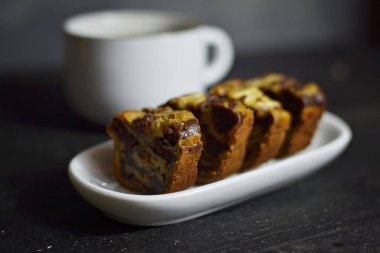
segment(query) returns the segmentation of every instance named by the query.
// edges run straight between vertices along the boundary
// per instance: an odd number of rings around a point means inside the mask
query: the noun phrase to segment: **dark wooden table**
[[[343,52],[319,52],[239,57],[230,77],[248,77],[272,70],[285,72],[307,80],[314,80],[322,84],[329,98],[329,109],[346,120],[353,128],[353,141],[344,154],[324,169],[303,180],[282,189],[200,218],[175,225],[160,227],[137,227],[116,222],[108,218],[88,204],[75,192],[67,177],[67,166],[70,159],[79,151],[107,139],[103,127],[95,126],[77,117],[67,106],[64,99],[62,73],[49,67],[32,70],[16,70],[12,73],[0,73],[0,137],[1,142],[0,197],[0,252],[150,252],[352,252],[380,252],[380,99],[380,52],[371,50],[352,50]]]

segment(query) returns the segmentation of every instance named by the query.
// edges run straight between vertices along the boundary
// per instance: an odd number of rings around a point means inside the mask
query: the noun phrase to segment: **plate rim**
[[[226,187],[230,184],[234,184],[239,181],[245,178],[255,177],[257,174],[266,173],[266,170],[254,169],[242,173],[216,182],[198,186],[178,192],[152,195],[146,195],[120,192],[104,188],[92,183],[78,175],[79,174],[75,170],[78,159],[84,154],[99,149],[104,148],[112,143],[112,139],[93,146],[82,151],[77,154],[69,161],[68,172],[71,182],[75,181],[80,184],[88,190],[104,196],[130,201],[143,203],[146,202],[167,201],[185,197],[189,195],[199,194],[200,192],[211,191],[215,188]],[[271,164],[272,170],[273,170],[278,166],[282,167],[286,163],[292,163],[298,159],[303,159],[307,156],[313,156],[319,152],[326,152],[325,149],[334,149],[339,146],[339,153],[343,152],[345,147],[348,145],[352,138],[352,133],[351,129],[347,123],[339,117],[330,112],[326,111],[323,115],[323,120],[332,125],[339,130],[338,136],[322,146],[324,148],[319,148],[308,151],[299,155],[297,154],[283,159],[278,163]]]

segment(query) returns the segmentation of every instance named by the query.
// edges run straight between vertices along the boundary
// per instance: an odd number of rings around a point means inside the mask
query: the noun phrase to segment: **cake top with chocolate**
[[[207,96],[205,94],[201,93],[190,93],[192,94],[187,94],[180,97],[174,98],[168,101],[166,104],[177,109],[181,110],[185,109],[189,110],[190,109],[194,109],[198,108],[199,105],[206,100]]]
[[[296,88],[301,86],[301,83],[295,78],[279,73],[273,73],[269,74],[263,75],[259,77],[246,80],[245,83],[248,86],[252,86],[264,89],[270,89],[275,92],[279,92],[282,90],[287,89],[291,89]]]
[[[164,106],[169,106],[177,110],[183,110],[183,109],[192,111],[197,118],[201,119],[200,123],[204,128],[207,124],[207,129],[213,132],[222,139],[228,139],[230,134],[232,137],[235,129],[241,124],[242,117],[244,117],[252,111],[240,101],[226,96],[219,96],[215,94],[192,93],[169,100]]]
[[[133,126],[143,133],[150,133],[158,137],[163,137],[171,133],[179,135],[179,139],[181,139],[193,135],[200,134],[197,120],[193,114],[189,111],[185,110],[174,110],[168,107],[162,107],[158,108],[146,108],[142,110],[135,110],[122,112],[117,115],[117,118],[126,120],[131,126]]]
[[[202,93],[192,93],[175,98],[168,101],[165,105],[169,106],[178,110],[189,110],[197,112],[197,111],[204,110],[206,106],[210,106],[210,105],[222,107],[239,111],[243,111],[246,110],[245,106],[238,100],[231,97],[221,96],[217,94],[211,94],[213,93],[207,95]]]
[[[313,82],[302,83],[297,79],[293,77],[278,73],[271,73],[255,78],[247,80],[245,84],[250,87],[257,87],[265,91],[269,91],[278,94],[284,91],[290,92],[295,96],[302,99],[305,105],[312,105],[314,104],[319,105],[323,105],[325,102],[325,97],[323,92],[319,85]]]
[[[211,91],[213,93],[222,96],[226,96],[230,98],[239,100],[246,106],[259,112],[265,113],[273,109],[282,108],[281,103],[277,101],[272,99],[264,94],[258,87],[254,86],[248,86],[244,81],[237,79],[233,79],[220,84],[213,87]]]

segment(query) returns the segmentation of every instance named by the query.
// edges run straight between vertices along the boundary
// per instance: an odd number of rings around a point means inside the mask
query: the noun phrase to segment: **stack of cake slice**
[[[273,158],[289,156],[305,148],[311,141],[325,107],[325,97],[319,86],[314,83],[301,84],[297,79],[280,74],[270,74],[248,80],[230,80],[213,86],[208,94],[196,93],[174,98],[158,108],[138,111],[125,111],[116,115],[107,130],[114,141],[114,170],[117,181],[123,186],[133,191],[151,194],[174,192],[188,188],[196,182],[202,184],[216,181],[238,172],[254,168]]]

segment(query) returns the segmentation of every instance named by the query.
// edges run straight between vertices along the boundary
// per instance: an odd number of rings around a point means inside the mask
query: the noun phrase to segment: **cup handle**
[[[202,38],[206,46],[210,46],[215,48],[215,53],[214,58],[211,62],[207,64],[204,71],[201,76],[201,79],[204,85],[208,85],[216,82],[221,80],[228,72],[231,69],[234,58],[234,50],[231,38],[225,31],[217,27],[211,26],[204,26],[202,30]]]

